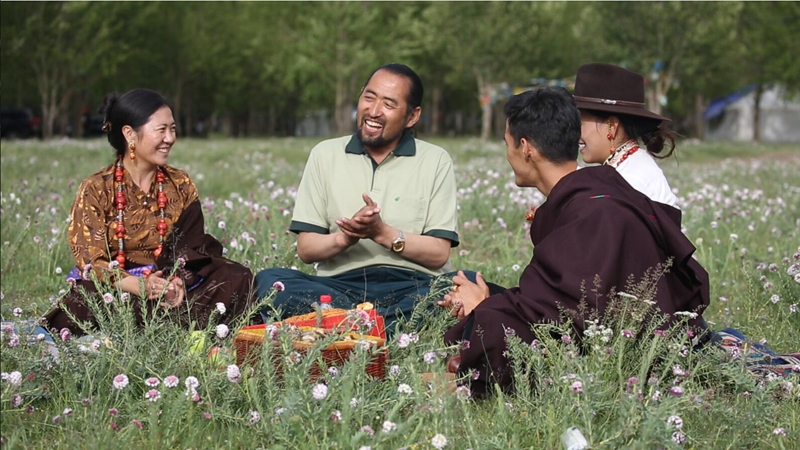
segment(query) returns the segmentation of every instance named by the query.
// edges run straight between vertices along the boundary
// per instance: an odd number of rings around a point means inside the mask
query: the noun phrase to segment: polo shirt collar
[[[396,156],[415,156],[416,152],[416,147],[415,140],[409,130],[405,130],[397,146],[392,153]],[[357,154],[366,154],[366,150],[356,134],[354,134],[348,143],[345,148],[346,153]]]

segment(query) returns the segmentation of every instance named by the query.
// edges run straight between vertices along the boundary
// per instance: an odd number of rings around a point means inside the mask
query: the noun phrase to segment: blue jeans
[[[382,266],[359,269],[328,277],[310,275],[296,270],[277,268],[263,270],[256,275],[255,280],[257,298],[261,299],[268,296],[276,282],[281,282],[286,288],[275,295],[272,306],[277,312],[268,307],[261,310],[261,314],[265,321],[272,319],[279,320],[292,316],[313,312],[312,304],[318,301],[321,295],[331,295],[333,308],[351,309],[363,302],[371,302],[379,314],[384,317],[387,334],[393,334],[400,319],[408,319],[417,304],[427,297],[436,278],[451,279],[457,272],[452,272],[436,277],[408,269]],[[475,272],[465,271],[466,276],[475,283]],[[425,308],[431,311],[436,305],[432,300]]]

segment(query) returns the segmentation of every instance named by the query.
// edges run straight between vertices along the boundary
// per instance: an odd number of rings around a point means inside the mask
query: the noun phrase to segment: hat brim
[[[602,111],[642,117],[663,121],[671,122],[671,119],[665,117],[650,111],[645,108],[638,108],[629,106],[615,105],[581,101],[576,99],[575,102],[578,109],[593,111]]]

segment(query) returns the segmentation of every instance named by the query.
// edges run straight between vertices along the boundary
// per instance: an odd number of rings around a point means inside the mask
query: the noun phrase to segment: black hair
[[[522,138],[528,139],[546,159],[554,163],[558,164],[577,160],[581,129],[580,113],[571,94],[565,88],[552,86],[543,86],[512,96],[505,106],[504,111],[507,118],[509,131],[515,142],[515,146],[519,146]]]
[[[396,75],[404,77],[409,81],[409,91],[406,99],[407,105],[407,114],[409,114],[416,108],[421,106],[423,97],[423,85],[421,80],[417,73],[409,67],[403,64],[397,63],[390,63],[382,66],[372,72],[362,88],[362,91],[377,72],[383,70]]]
[[[117,156],[124,156],[127,149],[127,141],[122,132],[122,128],[127,125],[131,127],[138,132],[154,113],[164,106],[171,108],[162,95],[150,89],[138,88],[129,91],[120,96],[116,92],[107,94],[104,98],[103,103],[98,112],[104,116],[104,128],[107,132],[108,141],[115,150]]]
[[[586,110],[604,121],[613,116],[619,118],[620,124],[629,138],[637,140],[646,147],[647,151],[655,158],[662,159],[669,157],[674,153],[676,146],[675,139],[679,134],[669,129],[668,121],[612,112],[595,110]],[[668,150],[665,154],[662,154],[666,146]]]

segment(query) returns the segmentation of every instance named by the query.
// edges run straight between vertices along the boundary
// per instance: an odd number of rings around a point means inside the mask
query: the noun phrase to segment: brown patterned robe
[[[205,233],[203,215],[196,188],[186,172],[167,166],[163,169],[166,177],[163,187],[168,199],[165,214],[168,229],[163,252],[156,261],[154,252],[160,242],[156,228],[159,212],[156,202],[156,182],[149,194],[142,191],[134,184],[126,170],[124,177],[124,190],[127,202],[124,211],[126,268],[132,268],[152,264],[168,273],[176,266],[179,258],[184,262],[178,273],[189,290],[183,305],[168,312],[174,319],[187,328],[194,321],[198,327],[206,327],[211,313],[218,302],[226,305],[227,313],[218,319],[223,323],[229,323],[247,311],[252,302],[252,272],[243,266],[222,257],[222,245],[212,236]],[[90,264],[95,275],[101,280],[114,281],[109,265],[119,250],[114,230],[116,226],[114,164],[84,180],[72,208],[68,239],[79,270]],[[93,323],[94,319],[81,290],[96,298],[99,288],[90,280],[79,280],[76,285],[42,321],[50,329],[69,328],[75,335],[85,334],[65,313],[67,309],[80,320]],[[159,303],[131,296],[137,318],[141,325],[141,305],[151,310]],[[125,271],[122,276],[132,276]]]
[[[68,231],[68,242],[80,271],[87,264],[91,264],[96,276],[102,279],[106,276],[109,263],[119,251],[118,240],[114,237],[117,223],[115,202],[116,184],[114,180],[115,163],[107,167],[83,181],[71,210],[71,219]],[[126,229],[124,249],[129,266],[135,267],[155,263],[154,252],[160,242],[156,228],[159,212],[156,200],[157,184],[154,180],[149,192],[145,193],[134,183],[129,173],[125,170],[123,181],[126,204],[124,211],[124,225]],[[192,203],[198,200],[198,191],[187,173],[166,165],[163,169],[166,178],[163,188],[168,200],[165,210],[165,217],[168,228],[167,235],[171,233],[180,214]]]

